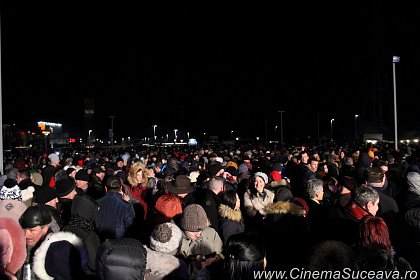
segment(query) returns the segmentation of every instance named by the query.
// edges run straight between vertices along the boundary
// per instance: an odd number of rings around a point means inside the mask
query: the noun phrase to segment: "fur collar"
[[[237,222],[242,223],[242,215],[240,210],[235,210],[226,205],[222,204],[220,204],[219,209],[219,214],[221,217],[226,219],[229,220]]]
[[[46,280],[51,280],[55,279],[47,273],[45,269],[45,261],[47,252],[51,243],[64,240],[70,242],[79,252],[81,259],[81,266],[84,271],[88,264],[88,258],[86,249],[84,244],[82,240],[77,236],[73,233],[69,232],[61,231],[60,232],[52,233],[48,234],[46,238],[35,252],[34,256],[33,265],[33,270],[36,275],[40,278]]]
[[[306,212],[303,208],[295,204],[288,201],[279,201],[267,205],[265,208],[265,212],[268,214],[289,214],[299,216],[305,216]]]

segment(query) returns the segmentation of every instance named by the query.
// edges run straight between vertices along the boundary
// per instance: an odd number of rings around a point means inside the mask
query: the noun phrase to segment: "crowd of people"
[[[256,274],[265,271],[290,271],[296,268],[309,271],[338,271],[348,268],[354,271],[410,272],[420,270],[420,149],[394,150],[386,145],[346,145],[283,147],[216,146],[198,147],[132,147],[113,149],[70,149],[40,154],[36,150],[13,154],[4,159],[4,173],[0,178],[0,221],[1,279],[254,279]]]

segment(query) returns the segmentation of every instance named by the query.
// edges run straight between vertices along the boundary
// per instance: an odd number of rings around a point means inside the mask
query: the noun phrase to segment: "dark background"
[[[305,3],[266,5],[253,3],[220,4],[212,3],[200,6],[186,6],[161,3],[155,6],[102,5],[92,6],[49,6],[1,7],[1,38],[3,117],[5,123],[35,123],[40,120],[63,123],[63,129],[73,135],[84,135],[83,116],[85,98],[93,98],[95,107],[95,136],[106,137],[111,124],[109,116],[113,114],[115,135],[119,137],[152,137],[154,124],[158,125],[158,134],[177,129],[190,132],[192,136],[215,135],[228,139],[233,129],[235,136],[250,137],[268,135],[274,137],[275,125],[281,126],[279,110],[287,111],[282,115],[285,140],[316,138],[318,129],[321,137],[330,137],[330,119],[334,118],[334,136],[343,140],[353,137],[355,129],[354,114],[360,115],[357,124],[359,132],[383,132],[393,138],[393,112],[392,55],[401,55],[401,62],[397,66],[398,125],[400,137],[418,130],[419,54],[419,11],[412,4],[402,3],[392,4],[379,1],[364,1],[335,4]]]

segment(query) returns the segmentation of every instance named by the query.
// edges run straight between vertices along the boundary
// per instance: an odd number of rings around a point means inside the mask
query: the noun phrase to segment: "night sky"
[[[418,99],[420,70],[420,18],[418,10],[406,3],[391,4],[380,1],[364,1],[333,6],[321,3],[304,3],[268,5],[218,4],[210,3],[206,6],[179,6],[162,4],[154,6],[51,6],[1,7],[1,33],[3,122],[30,123],[40,120],[63,123],[63,129],[73,135],[83,132],[83,106],[85,98],[93,98],[95,103],[95,133],[98,137],[105,136],[110,125],[110,115],[115,115],[114,128],[116,136],[149,137],[153,134],[152,124],[157,124],[160,132],[176,129],[188,131],[193,135],[218,135],[223,138],[229,138],[232,129],[238,137],[264,136],[265,131],[273,137],[275,125],[281,126],[279,110],[287,111],[283,114],[284,136],[286,140],[317,138],[318,118],[320,137],[330,135],[330,119],[335,118],[334,133],[339,140],[354,136],[354,115],[359,114],[358,129],[368,131],[381,130],[393,137],[393,110],[392,55],[401,55],[401,62],[396,65],[398,106],[398,123],[400,136],[419,130],[418,105],[413,99]]]

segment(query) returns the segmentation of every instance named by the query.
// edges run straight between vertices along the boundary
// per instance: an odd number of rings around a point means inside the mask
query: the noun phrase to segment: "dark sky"
[[[321,136],[330,136],[330,118],[335,118],[334,133],[343,139],[354,135],[354,114],[359,114],[359,129],[381,130],[393,134],[392,54],[401,55],[401,62],[397,66],[398,119],[400,133],[419,130],[418,103],[414,102],[419,92],[420,63],[419,10],[405,3],[391,4],[380,1],[364,1],[333,6],[321,3],[306,3],[284,4],[280,2],[275,6],[259,4],[211,4],[199,6],[179,6],[162,4],[154,6],[54,6],[1,7],[1,27],[3,118],[5,122],[29,123],[41,120],[63,123],[64,129],[75,135],[83,130],[83,106],[85,98],[93,98],[95,103],[95,132],[97,136],[106,135],[111,122],[108,116],[115,115],[114,126],[116,136],[151,137],[153,132],[152,125],[157,123],[160,133],[165,128],[171,131],[175,128],[201,136],[203,132],[229,138],[231,130],[243,137],[262,136],[267,128],[269,136],[274,133],[274,125],[281,125],[278,110],[283,110],[284,135],[286,139],[317,137],[318,121]]]

